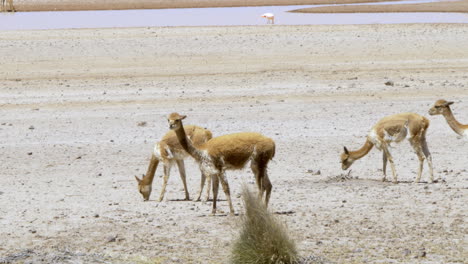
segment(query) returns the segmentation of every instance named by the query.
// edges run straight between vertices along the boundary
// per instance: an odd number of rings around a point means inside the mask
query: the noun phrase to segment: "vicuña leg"
[[[270,181],[265,167],[265,173],[263,179],[263,185],[264,189],[266,192],[265,201],[265,205],[268,206],[271,193],[272,187],[272,185]]]
[[[211,181],[211,177],[206,177],[206,176],[202,171],[201,177],[200,190],[197,198],[196,201],[200,201],[201,199],[202,194],[205,184],[206,179],[207,181],[208,186],[207,188],[206,199],[205,197],[204,201],[208,201],[210,195]]]
[[[388,148],[387,144],[382,144],[382,152],[383,150],[386,154],[388,160],[391,166],[392,171],[393,175],[393,183],[398,183],[396,169],[394,163],[393,158],[390,153]],[[384,178],[383,180],[385,180],[385,175]]]
[[[427,161],[429,166],[430,176],[430,182],[432,183],[434,180],[433,170],[432,157],[430,152],[429,151],[425,137],[424,136],[421,140],[422,149]]]
[[[160,203],[163,199],[165,193],[168,180],[170,175],[170,171],[172,166],[171,162],[164,162],[164,170],[163,183],[159,199],[159,201]]]
[[[213,200],[213,204],[212,213],[214,216],[216,212],[217,200],[219,185],[219,178],[217,174],[212,174],[208,177],[212,178],[212,184]]]
[[[272,185],[269,179],[267,172],[267,167],[269,159],[270,158],[264,157],[266,158],[260,157],[256,157],[255,159],[251,161],[251,169],[255,176],[256,182],[259,192],[259,198],[263,200],[263,196],[266,192],[265,199],[265,205],[268,206],[272,188]]]
[[[382,151],[383,155],[383,173],[384,175],[382,181],[385,181],[386,179],[386,174],[387,160],[388,162],[387,156],[385,152],[386,151]]]
[[[413,137],[415,138],[410,139],[410,143],[419,159],[419,165],[417,179],[416,177],[415,183],[419,183],[423,171],[424,159],[425,161],[425,156],[422,150],[421,141],[422,140],[418,137]]]
[[[251,169],[255,177],[256,183],[258,189],[258,193],[259,199],[262,199],[263,195],[263,188],[262,186],[263,184],[259,171],[258,163],[254,160],[252,160],[250,165],[251,167]]]
[[[189,195],[188,188],[187,190],[186,175],[184,161],[182,160],[176,160],[179,171],[181,179],[183,183],[185,194],[185,200],[190,200]]]
[[[234,215],[234,210],[231,199],[229,186],[224,170],[222,170],[216,175],[218,179],[221,184],[230,208],[230,215]],[[212,215],[216,214],[216,204],[218,188],[217,185],[215,190],[214,186],[213,187],[213,206]],[[213,186],[215,184],[213,181]]]
[[[219,178],[228,202],[230,210],[230,215],[234,215],[234,209],[232,203],[230,192],[230,190],[226,175],[224,169],[220,175],[219,173]]]

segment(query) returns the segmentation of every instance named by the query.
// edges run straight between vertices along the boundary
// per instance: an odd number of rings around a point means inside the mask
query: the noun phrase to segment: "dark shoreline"
[[[338,4],[363,3],[367,3],[389,1],[393,0],[336,0],[332,1],[328,0],[252,0],[248,1],[242,0],[197,0],[193,1],[187,0],[173,0],[169,1],[161,0],[136,0],[132,1],[124,0],[106,0],[96,1],[86,0],[80,1],[62,0],[34,0],[30,1],[22,0],[12,1],[17,12],[42,11],[71,11],[94,10],[115,10],[138,9],[157,9],[180,8],[196,8],[219,7],[231,7],[254,6],[276,6],[293,5]]]

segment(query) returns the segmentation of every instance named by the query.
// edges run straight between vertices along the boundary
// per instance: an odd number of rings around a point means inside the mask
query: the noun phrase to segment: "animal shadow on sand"
[[[178,199],[168,199],[168,201],[175,202],[193,202],[193,200],[180,199],[180,198]],[[217,201],[226,201],[226,199],[219,199],[218,197]],[[207,202],[211,202],[214,200],[210,198],[210,199],[207,200]]]
[[[355,176],[351,175],[351,170],[347,173],[342,173],[338,175],[332,176],[330,176],[323,180],[322,181],[326,183],[342,183],[347,182],[359,184],[365,183],[375,185],[385,185],[390,186],[395,184],[390,181],[383,181],[380,179],[376,179],[362,178],[358,176]],[[416,183],[412,180],[400,180],[399,179],[398,184],[426,184],[430,183],[426,181],[421,181],[418,183]],[[436,179],[432,183],[445,182],[444,180]]]

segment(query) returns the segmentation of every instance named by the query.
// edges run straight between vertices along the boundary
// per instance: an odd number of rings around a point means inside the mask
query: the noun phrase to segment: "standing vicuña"
[[[425,157],[429,165],[430,173],[430,181],[433,182],[433,174],[432,159],[426,141],[426,132],[429,125],[429,119],[414,113],[403,113],[385,117],[376,123],[368,135],[365,143],[363,147],[356,151],[350,151],[345,147],[341,157],[342,169],[346,170],[352,165],[354,161],[359,159],[367,155],[374,145],[383,152],[383,171],[384,175],[382,180],[385,181],[387,160],[390,162],[393,174],[393,182],[397,184],[397,176],[392,156],[389,151],[390,142],[398,143],[407,138],[417,155],[420,161],[418,175],[415,182],[419,182],[423,169],[423,164]]]
[[[265,204],[268,205],[269,200],[272,188],[267,172],[267,166],[270,160],[274,157],[275,151],[275,144],[273,140],[258,133],[247,132],[231,134],[213,138],[205,143],[198,146],[196,146],[187,138],[182,121],[186,116],[173,113],[168,117],[170,129],[174,130],[181,145],[198,163],[203,173],[208,177],[212,177],[213,197],[213,203],[212,214],[216,214],[216,202],[218,191],[218,182],[221,183],[229,205],[231,216],[234,212],[231,200],[229,186],[226,178],[225,171],[233,169],[242,169],[248,161],[251,161],[251,168],[255,176],[260,198],[262,198],[266,191]]]
[[[169,131],[160,141],[156,143],[152,154],[151,159],[146,175],[141,179],[135,176],[135,177],[138,182],[138,188],[140,193],[142,194],[145,201],[149,200],[152,188],[152,182],[159,162],[163,162],[164,174],[163,183],[159,199],[159,202],[163,200],[172,165],[176,162],[182,180],[185,192],[185,199],[189,201],[189,194],[187,189],[184,159],[190,155],[183,149],[178,140],[174,131]],[[197,126],[187,125],[185,128],[187,134],[191,140],[195,145],[200,145],[212,138],[212,133],[208,130]],[[200,200],[206,178],[202,171],[201,180],[201,185],[199,194],[197,200]],[[208,201],[210,188],[210,179],[208,179],[207,197],[206,198]]]
[[[437,100],[432,108],[430,108],[429,113],[431,115],[443,115],[447,122],[454,132],[461,136],[466,140],[468,140],[468,125],[461,124],[461,123],[456,120],[452,112],[450,106],[454,103],[442,99],[438,100]]]

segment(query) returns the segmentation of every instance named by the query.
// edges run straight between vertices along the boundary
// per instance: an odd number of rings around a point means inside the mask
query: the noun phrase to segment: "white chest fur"
[[[368,135],[368,139],[380,150],[381,148],[381,142],[375,130],[376,129],[372,129],[369,133]]]

